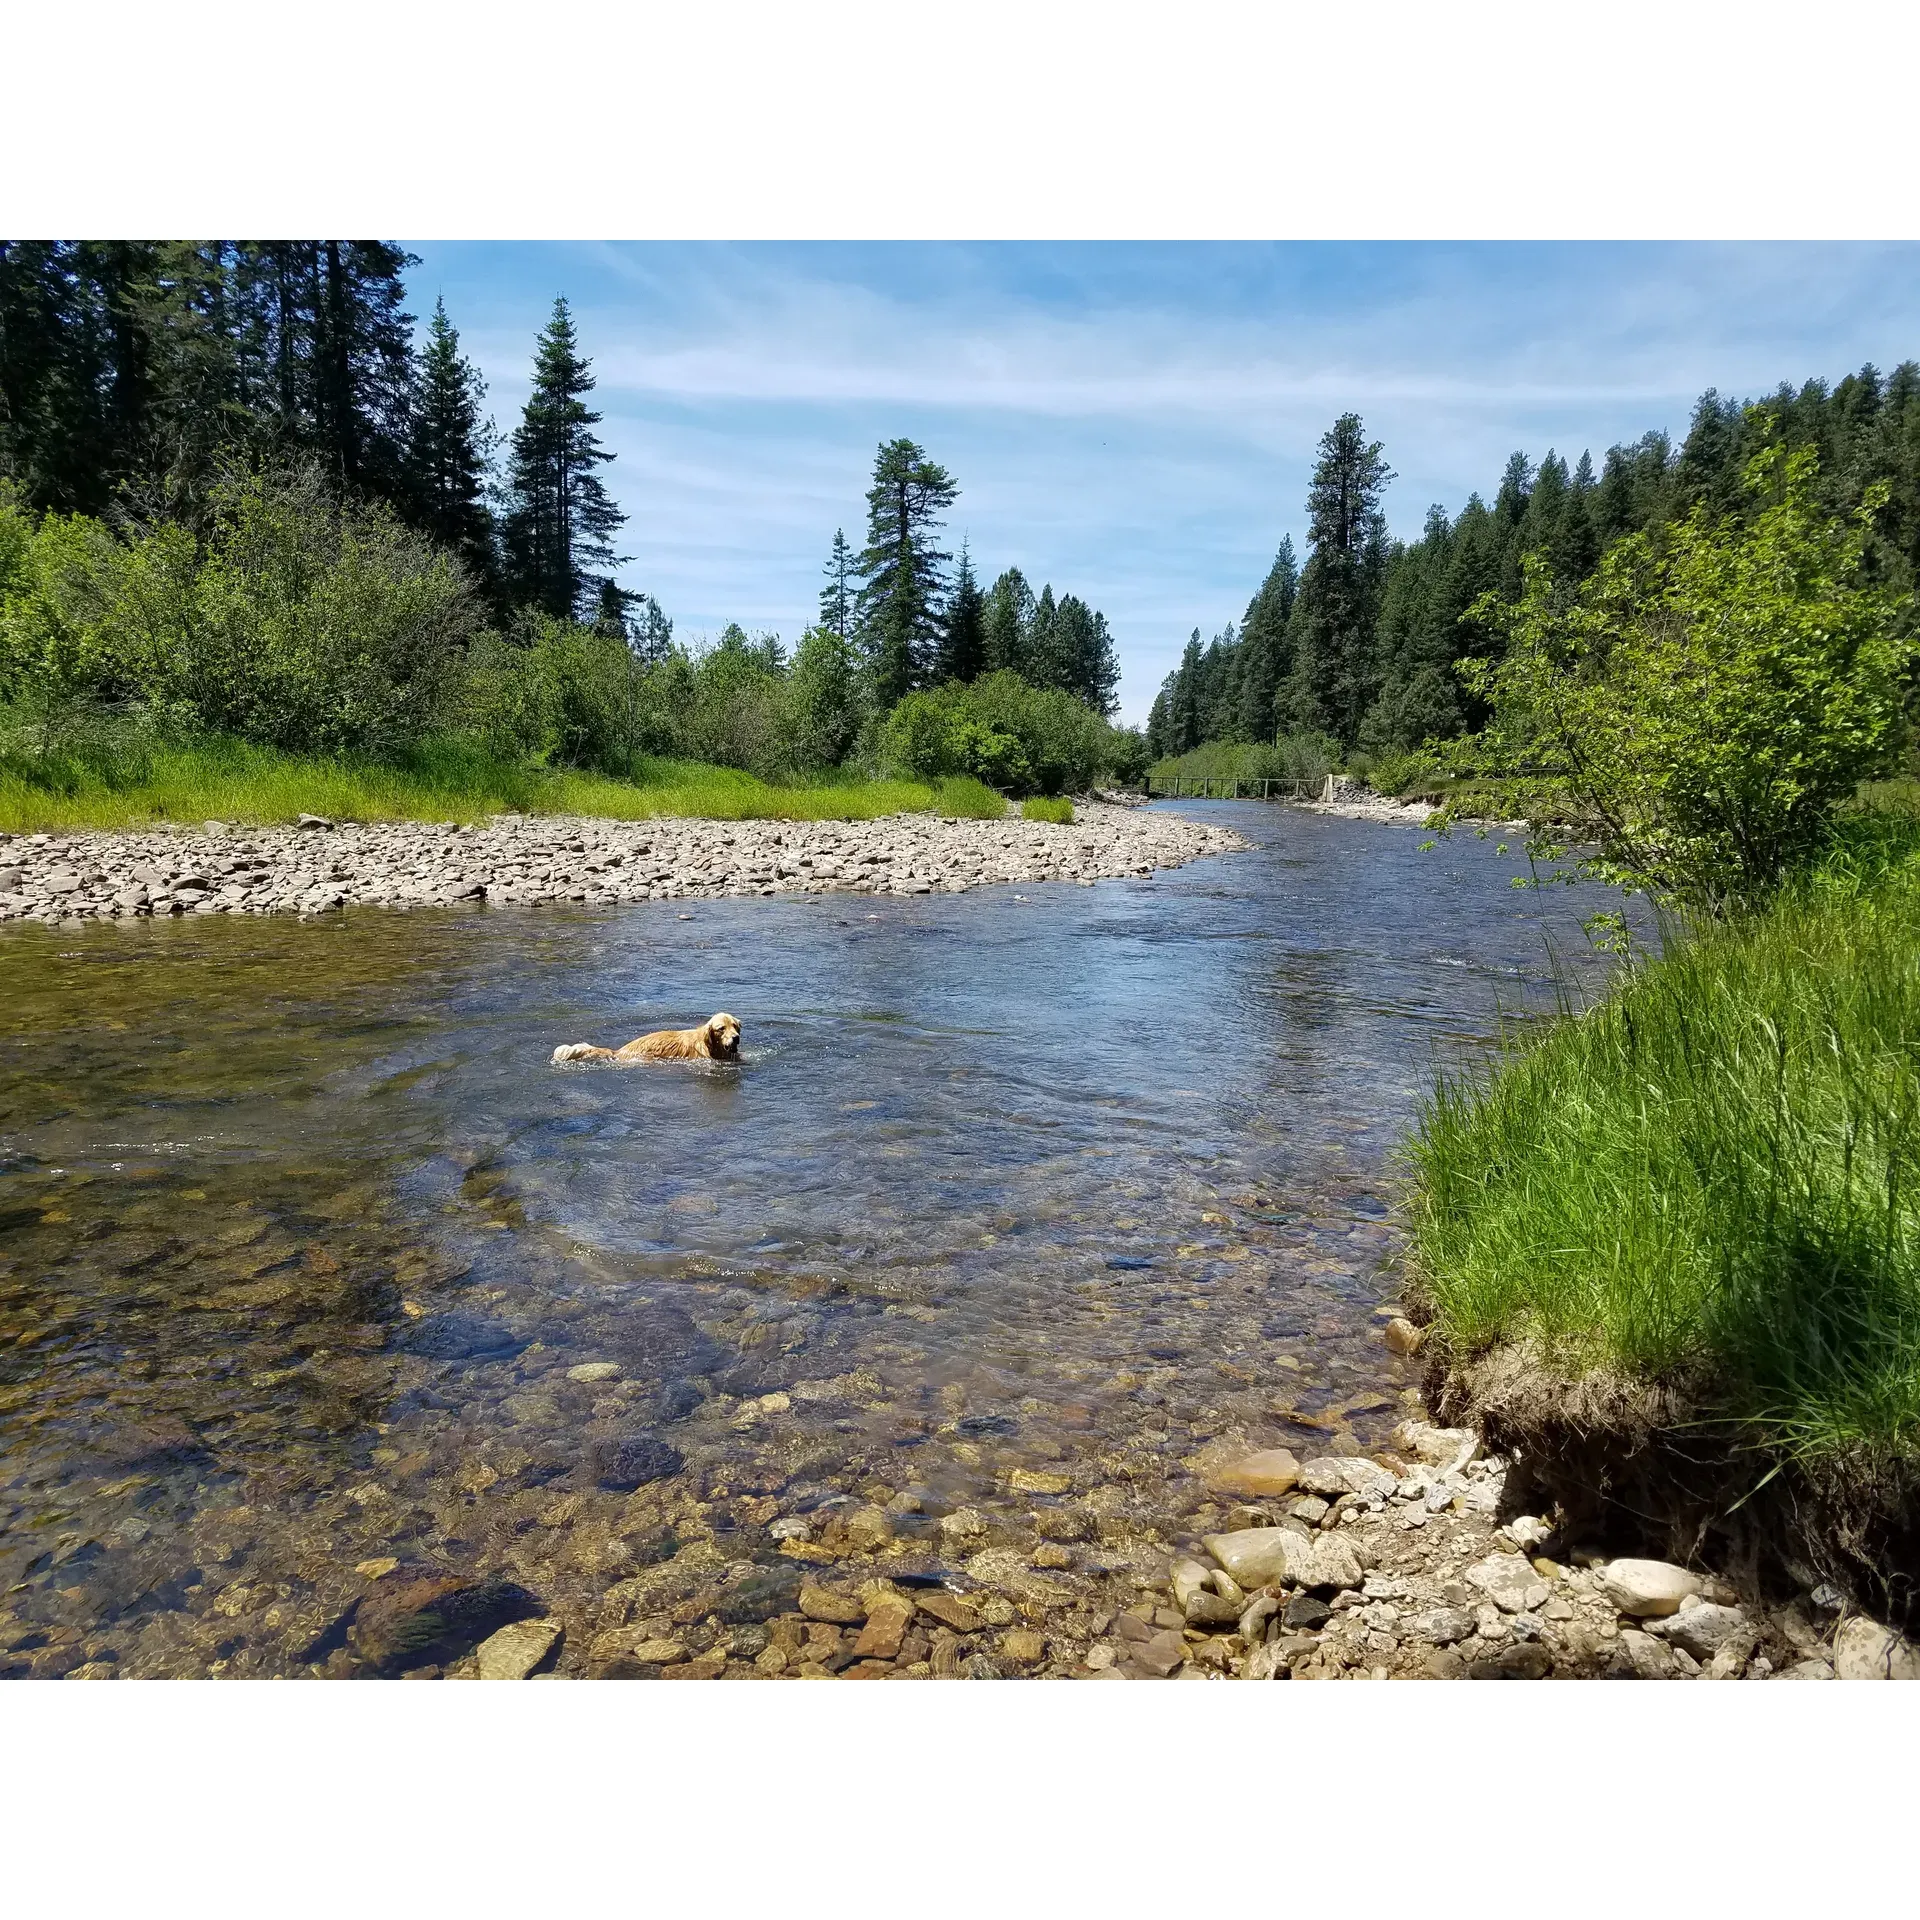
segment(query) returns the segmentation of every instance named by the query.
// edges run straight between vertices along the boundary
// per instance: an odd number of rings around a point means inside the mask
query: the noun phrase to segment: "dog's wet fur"
[[[641,1036],[614,1050],[580,1043],[561,1045],[554,1050],[551,1064],[560,1065],[583,1061],[609,1061],[620,1065],[655,1060],[710,1060],[729,1063],[738,1059],[740,1024],[730,1013],[718,1012],[701,1025],[687,1029],[658,1031]]]

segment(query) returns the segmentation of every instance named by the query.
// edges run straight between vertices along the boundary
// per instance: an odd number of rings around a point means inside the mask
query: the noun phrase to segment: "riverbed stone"
[[[807,1619],[841,1625],[850,1625],[862,1622],[865,1617],[865,1607],[858,1596],[843,1589],[834,1589],[818,1583],[803,1581],[797,1597],[799,1610]]]
[[[1867,1617],[1857,1615],[1843,1622],[1834,1637],[1833,1666],[1836,1676],[1844,1680],[1877,1679],[1920,1680],[1920,1649],[1903,1635]]]
[[[1469,1585],[1481,1591],[1504,1613],[1517,1614],[1531,1610],[1549,1599],[1550,1587],[1521,1555],[1495,1552],[1467,1569],[1463,1577]]]
[[[1710,1661],[1730,1637],[1746,1627],[1748,1618],[1741,1608],[1704,1602],[1684,1606],[1673,1615],[1656,1622],[1669,1644],[1684,1651],[1698,1661]]]
[[[479,1678],[486,1680],[518,1680],[527,1678],[544,1662],[563,1636],[559,1623],[549,1620],[527,1620],[501,1628],[478,1646],[475,1653]]]
[[[1603,1593],[1619,1612],[1639,1617],[1666,1616],[1678,1611],[1682,1602],[1700,1590],[1701,1577],[1672,1563],[1629,1558],[1610,1561],[1601,1572],[1600,1582]]]
[[[897,1593],[882,1593],[869,1607],[854,1649],[856,1657],[892,1660],[899,1654],[903,1640],[914,1617],[915,1607],[913,1601]]]
[[[917,1592],[914,1597],[918,1610],[954,1633],[964,1635],[979,1632],[985,1623],[980,1613],[965,1600],[954,1594],[939,1591]]]
[[[1396,1477],[1389,1469],[1365,1457],[1324,1456],[1307,1462],[1300,1468],[1299,1483],[1307,1492],[1332,1500],[1343,1494],[1351,1494],[1363,1498],[1387,1498],[1395,1489]]]
[[[1292,1451],[1282,1448],[1242,1454],[1210,1465],[1203,1475],[1203,1482],[1210,1491],[1253,1499],[1276,1498],[1290,1492],[1299,1479],[1300,1466]]]
[[[1244,1590],[1272,1584],[1300,1584],[1292,1569],[1304,1565],[1310,1542],[1301,1534],[1286,1528],[1259,1528],[1205,1536],[1203,1542],[1207,1550]]]

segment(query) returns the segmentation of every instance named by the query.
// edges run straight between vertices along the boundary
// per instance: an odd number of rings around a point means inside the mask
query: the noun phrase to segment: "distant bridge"
[[[1147,798],[1305,799],[1318,793],[1321,798],[1330,797],[1333,775],[1318,783],[1281,779],[1251,779],[1207,778],[1179,775],[1148,775],[1145,789]]]

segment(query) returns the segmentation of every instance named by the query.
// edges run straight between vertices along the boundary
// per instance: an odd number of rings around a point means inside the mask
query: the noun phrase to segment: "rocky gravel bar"
[[[866,894],[960,892],[983,885],[1139,877],[1248,844],[1232,831],[1138,808],[1082,801],[1074,824],[954,820],[912,813],[859,822],[724,821],[670,817],[636,822],[562,816],[500,816],[476,826],[406,823],[342,826],[308,815],[298,827],[250,828],[209,821],[202,828],[0,836],[0,919],[59,923],[198,913],[322,913],[354,906],[622,904],[647,900],[843,891]]]
[[[1284,1449],[1238,1457],[1228,1446],[1200,1465],[1212,1489],[1264,1489],[1276,1497],[1230,1511],[1219,1530],[1190,1541],[1083,1656],[1082,1670],[1130,1678],[1367,1679],[1855,1679],[1920,1677],[1920,1648],[1880,1623],[1845,1609],[1839,1592],[1820,1586],[1786,1604],[1758,1604],[1712,1574],[1646,1558],[1618,1557],[1562,1534],[1552,1518],[1528,1512],[1509,1497],[1510,1462],[1484,1456],[1474,1432],[1408,1421],[1395,1430],[1390,1450],[1297,1461]]]

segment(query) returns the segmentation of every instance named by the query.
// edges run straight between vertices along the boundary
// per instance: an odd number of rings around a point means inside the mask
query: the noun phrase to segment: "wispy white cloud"
[[[1106,609],[1121,643],[1126,711],[1140,717],[1189,628],[1237,619],[1284,531],[1302,540],[1301,505],[1317,437],[1337,412],[1359,410],[1400,474],[1388,501],[1395,530],[1411,534],[1434,499],[1453,509],[1494,482],[1509,450],[1603,448],[1656,426],[1678,432],[1704,386],[1741,394],[1919,352],[1920,249],[1909,247],[829,247],[542,246],[422,247],[421,306],[440,288],[506,419],[522,400],[531,342],[556,290],[568,293],[599,377],[613,491],[630,513],[631,574],[691,629],[741,620],[794,633],[815,607],[819,567],[835,525],[857,535],[876,440],[907,432],[952,468],[964,488],[952,523],[989,573],[1008,563],[1081,592]]]

